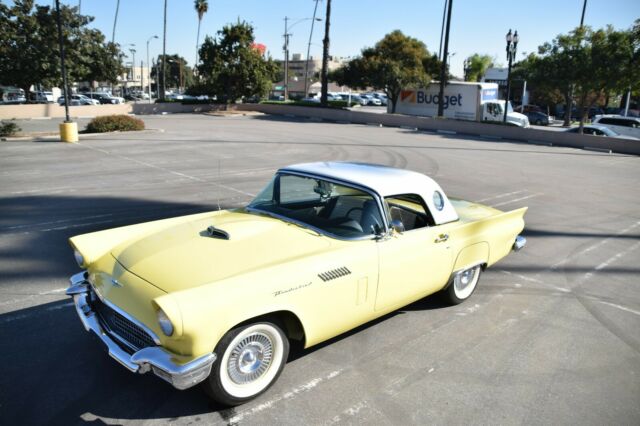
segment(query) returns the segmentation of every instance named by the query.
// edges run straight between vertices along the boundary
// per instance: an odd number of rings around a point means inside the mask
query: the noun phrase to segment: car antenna
[[[221,183],[221,160],[222,159],[218,158],[218,187],[221,188],[220,181]],[[217,201],[218,211],[220,211],[221,210],[219,194],[217,194],[216,201]]]

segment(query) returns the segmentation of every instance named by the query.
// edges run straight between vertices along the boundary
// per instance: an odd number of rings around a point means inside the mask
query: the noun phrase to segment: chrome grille
[[[145,331],[140,327],[119,313],[108,306],[98,299],[93,302],[93,306],[97,314],[101,324],[108,332],[116,337],[119,342],[125,345],[124,349],[134,352],[143,348],[152,346],[156,346],[153,338]]]

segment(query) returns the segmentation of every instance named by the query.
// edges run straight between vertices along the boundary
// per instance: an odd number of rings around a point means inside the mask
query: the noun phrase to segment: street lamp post
[[[307,97],[308,95],[308,74],[309,62],[310,48],[311,44],[314,25],[316,21],[322,21],[322,18],[316,18],[316,14],[319,0],[315,0],[315,5],[312,20],[310,32],[306,57],[305,69],[304,84],[304,89],[305,93],[304,96]]]
[[[283,47],[285,59],[284,80],[284,101],[288,100],[289,88],[288,90],[289,72],[289,39],[292,34],[287,32],[292,28],[299,23],[310,20],[313,20],[313,22],[323,20],[320,18],[303,18],[295,22],[289,27],[288,22],[291,18],[285,16],[285,22],[284,45]],[[306,90],[306,74],[307,68],[305,70],[305,92]],[[307,56],[310,48],[310,40],[309,43]],[[308,68],[308,55],[307,57],[307,66]],[[312,32],[313,30],[313,24],[312,26]],[[311,35],[310,38],[311,41]]]
[[[515,58],[517,50],[517,46],[519,39],[518,35],[517,30],[512,34],[511,28],[506,35],[506,50],[508,62],[507,86],[506,93],[505,106],[503,122],[506,123],[507,119],[508,106],[510,93],[510,74],[512,66],[512,63]]]
[[[158,35],[154,35],[148,39],[146,43],[147,65],[147,82],[148,88],[149,102],[150,104],[152,99],[151,92],[150,75],[150,71],[151,65],[150,67],[149,52],[149,45],[150,41],[154,39],[158,39]],[[158,70],[156,70],[156,74],[158,77]]]
[[[135,88],[135,56],[136,50],[131,48],[129,50],[132,55],[132,61],[131,74],[132,72],[131,79]]]

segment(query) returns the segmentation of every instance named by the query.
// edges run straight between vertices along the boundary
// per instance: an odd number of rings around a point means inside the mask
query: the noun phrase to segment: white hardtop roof
[[[372,190],[383,197],[406,194],[415,194],[420,195],[427,205],[437,224],[445,223],[457,220],[458,216],[441,187],[432,179],[421,173],[382,165],[353,162],[316,162],[291,165],[278,170],[282,172],[289,171],[319,176],[355,184]],[[440,211],[436,208],[433,200],[435,191],[440,193],[444,201],[444,206]]]

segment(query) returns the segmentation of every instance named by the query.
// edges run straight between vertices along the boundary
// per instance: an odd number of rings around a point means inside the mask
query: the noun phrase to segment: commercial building
[[[289,80],[288,85],[288,93],[290,98],[297,99],[317,95],[320,91],[320,76],[322,69],[322,58],[309,57],[308,61],[303,59],[300,53],[295,53],[288,62],[288,76]],[[273,84],[270,94],[270,98],[277,98],[284,95],[285,87],[285,83],[283,79]],[[330,57],[328,64],[328,70],[331,71],[340,67],[351,58]],[[341,91],[340,86],[330,83],[329,91]],[[284,76],[284,60],[276,60],[281,68]],[[305,70],[307,73],[307,91],[305,94]]]

